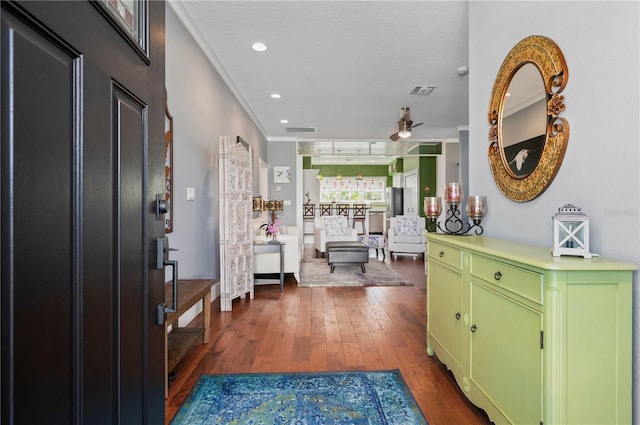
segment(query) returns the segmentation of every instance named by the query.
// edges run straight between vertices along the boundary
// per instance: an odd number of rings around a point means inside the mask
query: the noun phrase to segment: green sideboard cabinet
[[[636,265],[602,258],[552,257],[550,249],[480,236],[456,236],[429,233],[427,249],[428,270],[427,285],[427,354],[434,355],[451,370],[458,384],[469,400],[486,411],[492,421],[497,424],[630,424],[632,420],[632,281]]]

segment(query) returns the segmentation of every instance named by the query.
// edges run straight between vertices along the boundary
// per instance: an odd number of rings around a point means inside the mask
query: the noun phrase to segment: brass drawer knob
[[[499,280],[501,279],[502,275],[500,271],[499,271],[494,274],[494,279],[498,281]]]

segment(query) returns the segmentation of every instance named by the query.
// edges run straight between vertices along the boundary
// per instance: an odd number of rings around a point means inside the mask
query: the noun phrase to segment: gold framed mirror
[[[546,190],[556,175],[564,157],[569,136],[569,125],[565,118],[558,116],[565,108],[563,91],[568,81],[568,69],[563,55],[558,46],[550,38],[535,35],[523,39],[507,55],[497,75],[492,92],[488,116],[490,126],[489,137],[490,146],[488,153],[490,166],[495,182],[504,195],[517,202],[525,202],[536,198]]]

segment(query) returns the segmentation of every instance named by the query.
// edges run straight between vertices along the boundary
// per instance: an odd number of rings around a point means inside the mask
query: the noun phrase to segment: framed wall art
[[[291,181],[291,167],[287,166],[275,166],[274,169],[274,183],[290,183]]]
[[[103,15],[110,23],[124,38],[143,59],[148,64],[150,63],[149,54],[149,0],[94,0],[93,3]]]

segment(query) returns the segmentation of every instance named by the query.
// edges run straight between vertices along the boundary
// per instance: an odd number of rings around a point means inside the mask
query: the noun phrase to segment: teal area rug
[[[258,374],[202,375],[173,420],[171,425],[223,424],[228,425],[253,424],[257,425],[294,424],[316,425],[325,424],[381,425],[394,424],[399,425],[428,424],[399,371],[362,372]]]

